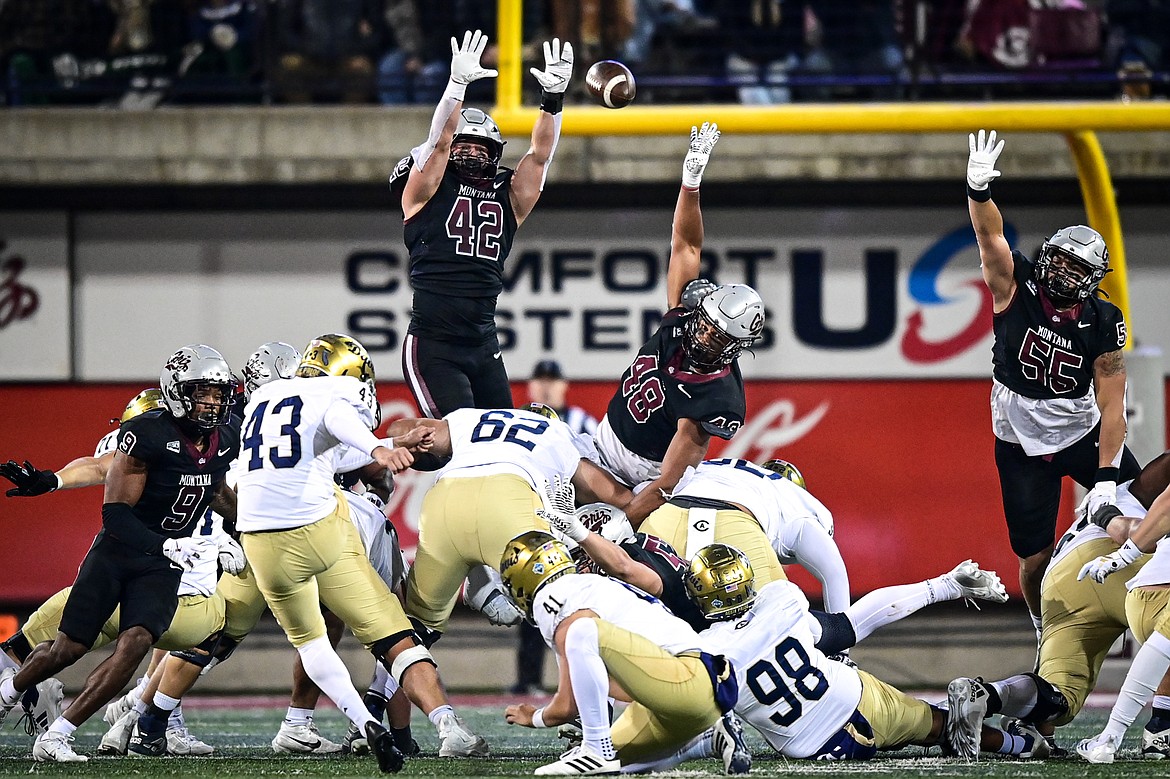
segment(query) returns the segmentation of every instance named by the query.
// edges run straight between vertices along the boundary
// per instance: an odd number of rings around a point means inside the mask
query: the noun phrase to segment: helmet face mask
[[[534,597],[542,586],[564,575],[577,572],[576,561],[566,545],[547,533],[534,530],[517,536],[507,544],[501,557],[500,573],[508,593],[527,617],[531,620]]]
[[[723,543],[714,543],[702,548],[691,561],[684,578],[685,587],[689,596],[706,618],[716,621],[728,620],[746,613],[754,603],[756,596],[753,571],[749,559],[739,550]]]
[[[461,181],[479,187],[491,186],[497,174],[505,143],[498,127],[491,117],[479,109],[465,108],[462,112],[454,134],[448,163]]]
[[[1035,279],[1053,302],[1062,306],[1073,306],[1091,296],[1110,269],[1108,265],[1108,250],[1102,236],[1094,230],[1081,224],[1059,230],[1044,243],[1035,267]]]
[[[750,347],[759,337],[763,330],[764,306],[758,294],[749,286],[738,284],[719,286],[704,296],[690,313],[684,326],[684,347],[691,362],[702,371],[714,371],[731,364],[745,347]]]
[[[160,375],[160,385],[164,403],[175,419],[188,421],[200,430],[207,431],[225,423],[229,418],[236,382],[227,363],[217,350],[205,345],[199,344],[183,347],[170,356]]]
[[[294,347],[284,342],[269,342],[262,345],[250,356],[243,369],[244,394],[246,398],[260,386],[276,379],[285,379],[294,377],[301,359],[301,353]]]

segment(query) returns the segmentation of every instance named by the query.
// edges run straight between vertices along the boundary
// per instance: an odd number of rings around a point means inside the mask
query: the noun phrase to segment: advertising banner
[[[68,234],[66,213],[61,212],[24,212],[20,213],[0,213],[0,380],[65,380],[71,378],[71,303],[68,264]]]

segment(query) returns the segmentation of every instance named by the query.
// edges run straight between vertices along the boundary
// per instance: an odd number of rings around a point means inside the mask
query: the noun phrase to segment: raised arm
[[[978,243],[984,280],[992,293],[994,310],[997,314],[1008,306],[1015,291],[1012,251],[1003,233],[1003,221],[999,210],[991,199],[990,182],[1001,174],[994,166],[1004,146],[1003,139],[996,143],[996,134],[994,130],[987,134],[981,129],[977,136],[969,134],[969,157],[967,169],[967,186],[969,213]]]
[[[451,76],[433,117],[428,138],[411,152],[414,162],[402,195],[403,218],[409,219],[422,209],[438,189],[449,159],[452,141],[465,96],[467,85],[479,79],[497,76],[497,71],[481,67],[480,58],[489,40],[480,30],[464,32],[462,45],[452,36],[451,43],[452,55]]]
[[[706,457],[710,436],[696,421],[684,418],[679,420],[676,432],[664,458],[659,478],[651,482],[646,488],[639,492],[625,509],[626,514],[636,529],[651,512],[665,503],[669,494],[677,485],[688,467],[697,465]]]
[[[518,164],[512,182],[510,197],[517,224],[521,224],[531,212],[539,198],[559,139],[564,95],[572,74],[574,56],[571,44],[555,38],[544,43],[545,70],[533,68],[529,70],[542,86],[542,99],[539,114],[533,128],[531,147]]]
[[[1090,516],[1103,506],[1116,503],[1116,489],[1124,443],[1127,433],[1127,422],[1125,412],[1126,371],[1123,352],[1120,349],[1100,355],[1094,362],[1094,386],[1096,399],[1101,415],[1098,455],[1098,469],[1094,486],[1087,497],[1087,509]]]
[[[677,201],[672,224],[671,252],[668,265],[667,284],[667,308],[675,308],[681,304],[683,291],[687,284],[699,276],[701,253],[704,237],[704,230],[700,206],[699,191],[702,176],[714,147],[721,135],[716,123],[704,122],[701,129],[692,125],[690,145],[683,166],[682,183]]]

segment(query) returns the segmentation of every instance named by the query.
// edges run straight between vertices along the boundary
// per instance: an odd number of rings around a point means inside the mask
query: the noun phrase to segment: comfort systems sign
[[[92,381],[150,380],[176,345],[201,341],[215,346],[237,367],[260,343],[279,339],[299,346],[321,332],[342,331],[358,336],[374,355],[380,381],[400,381],[399,350],[413,305],[399,219],[391,213],[307,211],[283,213],[77,213],[67,234],[64,219],[0,218],[7,254],[19,255],[21,265],[6,264],[8,326],[0,330],[0,353],[72,353],[73,375],[68,360],[2,361],[0,378],[35,378]],[[720,282],[745,282],[759,289],[769,312],[763,338],[741,364],[748,379],[987,378],[990,374],[990,298],[982,281],[975,241],[960,197],[955,207],[866,209],[707,209],[703,274]],[[672,211],[539,210],[523,226],[502,270],[505,284],[497,316],[502,349],[512,377],[524,378],[538,360],[552,355],[562,361],[571,379],[613,381],[663,312]],[[1136,334],[1154,346],[1170,331],[1170,269],[1158,265],[1162,246],[1158,209],[1133,209],[1124,215]],[[1022,208],[1007,211],[1009,240],[1030,255],[1052,229],[1084,218],[1076,209]],[[44,225],[60,224],[60,235],[46,242]],[[109,344],[134,344],[111,360]],[[32,309],[26,289],[36,291],[39,307]],[[72,273],[63,272],[66,256],[73,257]]]

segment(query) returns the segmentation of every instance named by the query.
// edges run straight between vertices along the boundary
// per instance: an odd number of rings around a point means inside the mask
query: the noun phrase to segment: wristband
[[[1134,543],[1132,539],[1127,539],[1125,543],[1118,550],[1119,555],[1128,565],[1136,560],[1145,553]]]
[[[1107,504],[1099,508],[1092,516],[1090,521],[1105,530],[1110,522],[1113,518],[1123,516],[1123,512],[1116,506],[1111,504]]]
[[[1119,480],[1119,468],[1115,467],[1102,467],[1097,469],[1095,480],[1096,483],[1105,482],[1112,482],[1116,484]]]
[[[553,115],[560,113],[563,109],[564,93],[552,93],[542,90],[542,96],[540,106],[541,110]]]
[[[967,194],[970,199],[979,202],[988,202],[991,198],[990,185],[981,190],[973,189],[968,183],[967,188]]]
[[[544,724],[543,718],[544,706],[535,710],[532,716],[532,726],[535,728],[546,728],[551,726]]]
[[[56,481],[56,486],[49,491],[55,491],[64,487],[64,483],[62,478],[59,473],[53,473],[54,477]]]

